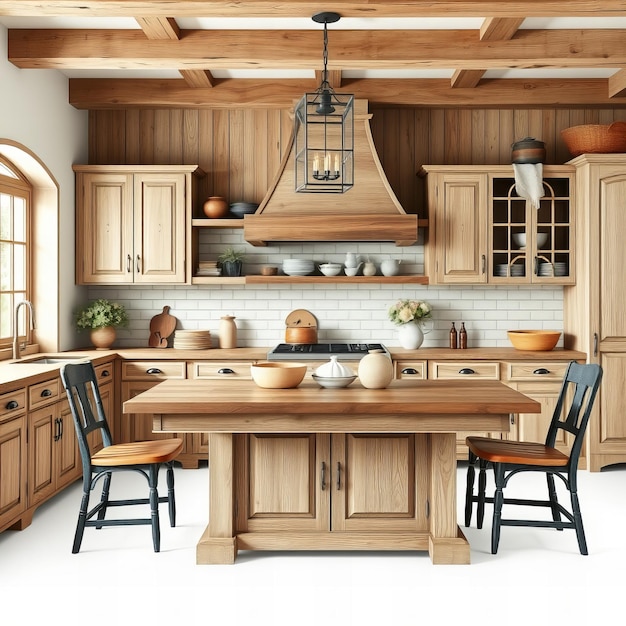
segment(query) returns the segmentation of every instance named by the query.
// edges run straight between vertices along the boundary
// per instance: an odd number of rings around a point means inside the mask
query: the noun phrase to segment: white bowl
[[[358,272],[359,268],[360,267],[345,267],[344,271],[345,271],[346,276],[356,276]]]
[[[319,376],[315,374],[312,374],[312,378],[321,386],[327,388],[341,388],[349,386],[357,377],[356,375],[345,377],[329,377]]]
[[[334,276],[338,275],[341,271],[342,267],[340,264],[323,264],[318,267],[323,275],[328,276]]]
[[[520,249],[524,249],[526,246],[526,233],[514,233],[512,236],[513,241]],[[536,238],[537,248],[542,248],[546,243],[548,239],[548,233],[537,233]]]

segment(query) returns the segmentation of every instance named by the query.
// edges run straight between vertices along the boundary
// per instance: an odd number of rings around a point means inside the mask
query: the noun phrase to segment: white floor
[[[579,472],[580,496],[590,555],[580,556],[574,532],[524,528],[503,528],[498,555],[490,555],[490,519],[482,530],[464,529],[471,545],[472,566],[432,566],[426,553],[330,553],[240,553],[234,566],[196,566],[195,545],[204,528],[207,515],[207,468],[176,471],[178,526],[170,529],[164,509],[162,517],[162,553],[153,553],[149,527],[86,529],[80,554],[70,554],[80,494],[78,482],[38,510],[29,529],[0,533],[0,623],[4,626],[37,624],[62,618],[65,625],[124,626],[133,622],[158,625],[183,623],[308,625],[329,624],[410,624],[430,625],[492,621],[501,625],[533,624],[543,626],[554,620],[569,625],[624,624],[624,565],[626,558],[626,466],[608,467],[600,473]],[[463,519],[462,501],[466,467],[459,466],[459,520]],[[536,484],[528,477],[517,481],[526,493]],[[116,486],[124,492],[129,484]],[[544,489],[543,477],[537,487]]]

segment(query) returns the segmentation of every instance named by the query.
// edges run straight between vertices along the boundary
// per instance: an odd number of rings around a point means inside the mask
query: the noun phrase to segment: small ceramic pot
[[[229,208],[228,204],[224,198],[215,196],[216,197],[209,197],[205,202],[203,206],[203,210],[206,216],[213,219],[218,218],[224,218],[228,216],[229,212]]]

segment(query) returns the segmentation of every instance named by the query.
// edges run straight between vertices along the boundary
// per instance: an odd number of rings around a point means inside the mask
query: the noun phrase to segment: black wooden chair
[[[571,362],[568,367],[544,444],[540,443],[504,440],[470,436],[465,439],[469,449],[469,463],[467,477],[465,509],[465,525],[470,526],[473,504],[477,502],[477,527],[482,528],[485,502],[494,504],[491,542],[491,554],[497,554],[501,526],[516,526],[547,527],[562,530],[566,528],[575,529],[581,554],[588,554],[577,490],[577,475],[578,463],[585,432],[602,376],[600,365]],[[505,498],[503,492],[512,477],[525,472],[541,472],[547,474],[548,500]],[[546,507],[551,510],[552,520],[506,519],[502,517],[503,504]],[[562,480],[571,496],[571,511],[558,502],[555,484],[555,475]],[[573,436],[570,453],[566,454],[554,447],[559,431],[565,431]],[[493,467],[496,487],[494,497],[486,497],[486,471],[489,466]],[[476,464],[479,470],[478,492],[474,494]],[[566,407],[569,397],[572,402]]]
[[[175,505],[173,461],[183,448],[183,441],[179,438],[120,444],[114,445],[103,408],[94,368],[91,361],[65,364],[61,370],[61,380],[66,391],[76,430],[83,468],[83,492],[72,552],[79,553],[85,526],[100,528],[106,526],[151,525],[154,551],[159,553],[160,547],[159,503],[168,501],[170,524],[175,527]],[[149,497],[121,500],[110,500],[109,495],[112,473],[123,471],[137,472],[146,478],[149,488]],[[108,507],[139,505],[150,505],[150,517],[129,519],[105,519]],[[167,468],[168,496],[159,497],[157,488],[159,468],[162,464]],[[100,502],[89,511],[90,492],[101,478],[103,481]],[[94,452],[91,447],[96,440],[103,446]]]

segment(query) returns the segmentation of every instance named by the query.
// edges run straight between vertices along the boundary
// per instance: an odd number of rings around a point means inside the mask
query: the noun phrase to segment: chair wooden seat
[[[160,464],[168,462],[176,458],[183,448],[183,440],[179,438],[161,440],[116,444],[104,448],[91,456],[92,464],[96,466],[120,466],[131,465]]]
[[[466,442],[471,452],[480,458],[488,462],[513,463],[537,466],[566,467],[570,457],[557,449],[541,443],[514,441],[472,436],[466,438]]]
[[[67,395],[77,435],[83,470],[83,490],[72,550],[73,554],[79,552],[85,527],[102,528],[112,526],[151,525],[154,551],[160,552],[160,537],[159,504],[168,502],[170,526],[175,527],[176,515],[173,462],[183,448],[183,440],[179,438],[164,439],[132,443],[113,444],[97,382],[95,371],[92,362],[66,363],[61,369],[61,379]],[[148,497],[112,500],[109,496],[112,474],[120,472],[135,472],[143,476],[148,484]],[[149,505],[149,517],[104,519],[110,507],[125,507],[134,505]],[[158,497],[158,479],[160,466],[166,467],[167,496]],[[99,480],[103,482],[100,501],[89,510],[90,495]]]
[[[470,436],[466,438],[469,451],[465,506],[465,525],[470,526],[473,504],[477,502],[477,527],[482,528],[485,504],[494,504],[491,541],[491,553],[496,554],[498,549],[501,526],[523,526],[575,530],[580,552],[584,555],[588,554],[577,490],[577,468],[585,432],[602,376],[602,368],[596,364],[583,365],[572,361],[568,366],[544,443],[527,442]],[[504,491],[511,479],[525,472],[540,472],[545,474],[547,483],[547,499],[504,497]],[[553,519],[519,519],[503,518],[502,509],[504,504],[548,508]],[[571,505],[569,510],[558,501],[555,480],[558,476],[570,493]],[[495,492],[493,497],[486,497],[486,471],[489,466],[494,470]],[[569,455],[555,448],[557,437],[571,442]],[[478,491],[474,493],[476,466],[478,466]],[[566,399],[571,403],[566,406]]]

